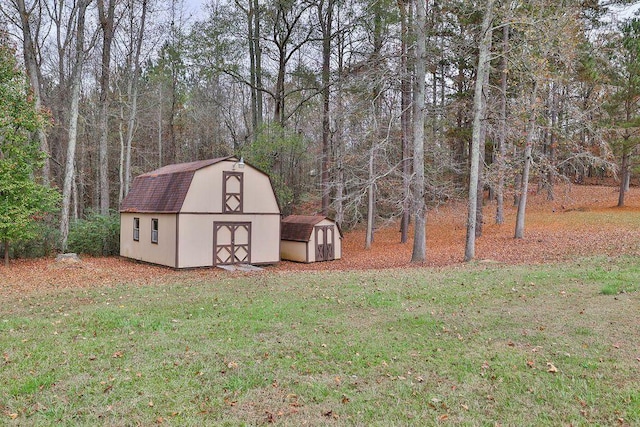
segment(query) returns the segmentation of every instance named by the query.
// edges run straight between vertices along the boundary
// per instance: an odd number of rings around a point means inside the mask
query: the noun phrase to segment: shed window
[[[158,243],[158,219],[152,219],[151,222],[151,242],[154,243]]]
[[[139,241],[140,229],[139,230],[140,222],[139,218],[133,218],[133,240],[135,241]]]
[[[243,172],[223,172],[223,213],[243,213]]]

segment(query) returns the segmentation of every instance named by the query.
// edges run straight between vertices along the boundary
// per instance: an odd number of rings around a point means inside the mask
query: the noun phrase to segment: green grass
[[[639,363],[637,315],[639,306],[640,258],[592,259],[559,265],[510,267],[490,265],[472,265],[435,270],[414,269],[367,272],[275,273],[229,276],[223,279],[192,279],[143,287],[127,286],[32,294],[0,299],[0,425],[257,425],[273,422],[282,425],[570,425],[640,424]]]

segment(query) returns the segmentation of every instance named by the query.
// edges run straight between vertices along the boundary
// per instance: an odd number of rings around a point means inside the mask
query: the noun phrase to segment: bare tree
[[[38,33],[41,20],[41,7],[40,0],[36,0],[28,9],[24,0],[12,0],[19,14],[22,33],[23,49],[23,55],[31,89],[33,93],[36,109],[40,110],[42,107],[41,72],[40,68],[38,46],[34,38],[31,22],[34,21],[38,28],[34,31]],[[42,172],[42,180],[45,185],[49,185],[51,179],[50,152],[46,131],[42,127],[37,130],[38,138],[40,142],[40,150],[47,155],[44,161]]]
[[[401,243],[406,243],[408,240],[411,202],[411,191],[410,187],[411,175],[410,143],[411,131],[411,73],[409,60],[410,28],[411,2],[406,0],[398,0],[398,5],[400,10],[401,28],[401,39],[400,70],[402,74],[401,79],[401,142],[402,164],[403,195],[401,225]]]
[[[416,0],[416,13],[415,28],[416,40],[415,81],[413,135],[413,168],[414,172],[412,181],[414,204],[414,214],[415,222],[413,251],[411,259],[411,263],[421,263],[426,261],[426,217],[424,163],[424,127],[426,111],[425,107],[426,69],[425,63],[426,57],[426,24],[427,0]]]
[[[335,221],[342,227],[344,220],[344,208],[345,180],[343,155],[344,147],[344,141],[343,134],[345,109],[344,109],[343,86],[342,76],[344,71],[344,61],[346,44],[345,42],[344,31],[342,31],[340,15],[340,8],[337,8],[336,15],[337,13],[336,26],[337,26],[336,39],[337,75],[335,105],[335,132],[333,140],[333,144],[335,163],[335,175],[333,179],[335,187],[335,195],[334,199],[335,213]]]
[[[126,62],[126,68],[131,71],[127,83],[127,94],[126,98],[129,104],[126,132],[126,137],[123,137],[121,132],[121,139],[124,139],[121,148],[119,201],[121,201],[128,192],[131,184],[132,173],[131,172],[131,155],[137,114],[138,96],[138,89],[141,70],[140,58],[145,29],[148,6],[148,0],[142,0],[139,14],[137,30],[133,22],[136,21],[137,12],[135,8],[135,2],[132,0],[129,5],[130,42]],[[123,113],[120,121],[124,121]]]
[[[525,219],[528,191],[529,177],[532,159],[532,155],[536,123],[538,104],[537,96],[538,92],[538,81],[534,80],[533,87],[530,97],[529,109],[529,118],[526,133],[525,145],[523,154],[524,160],[522,175],[520,183],[517,213],[516,220],[515,233],[514,237],[520,239],[524,237]]]
[[[500,107],[498,131],[498,148],[497,157],[498,179],[496,187],[496,211],[495,222],[500,225],[504,223],[504,194],[506,161],[507,149],[506,145],[507,121],[507,77],[508,67],[507,63],[508,59],[509,39],[509,25],[505,24],[502,28],[502,56],[500,64]]]
[[[103,215],[108,215],[110,206],[108,142],[109,130],[108,126],[109,122],[109,88],[111,70],[110,66],[111,62],[111,48],[115,30],[114,19],[116,0],[97,0],[99,25],[102,31],[102,52],[100,72],[100,94],[99,101],[100,107],[99,130],[99,181],[100,213]]]
[[[261,30],[261,9],[258,0],[248,0],[247,8],[240,0],[235,0],[235,4],[246,15],[247,33],[247,38],[250,64],[248,85],[251,93],[251,130],[253,141],[257,138],[259,130],[263,120],[263,105],[262,73]]]
[[[285,128],[288,115],[284,105],[289,94],[285,86],[288,66],[291,60],[311,39],[313,32],[312,26],[303,27],[302,23],[307,16],[307,12],[313,5],[308,2],[285,2],[275,1],[268,10],[269,23],[271,27],[270,39],[276,50],[277,69],[275,87],[271,94],[274,99],[274,121]]]
[[[330,165],[331,161],[330,120],[330,74],[331,48],[333,35],[332,31],[334,4],[334,0],[321,0],[318,4],[318,18],[320,26],[322,41],[322,101],[323,105],[322,116],[322,153],[321,166],[322,212],[325,216],[329,214],[330,198]]]
[[[485,116],[487,105],[483,91],[490,68],[490,53],[492,36],[493,0],[488,0],[486,6],[482,23],[477,72],[474,95],[474,113],[471,148],[471,158],[469,180],[467,229],[464,261],[471,261],[475,256],[475,246],[478,204],[479,178],[480,159],[481,143],[484,152],[484,142],[482,136]]]
[[[365,239],[365,248],[370,249],[374,240],[375,226],[376,190],[377,182],[375,174],[376,170],[375,166],[377,153],[381,142],[385,140],[383,137],[382,116],[383,88],[383,84],[379,78],[375,78],[372,89],[372,97],[371,101],[373,118],[373,135],[368,152],[367,199],[367,223]],[[383,34],[384,29],[383,16],[383,11],[381,2],[375,2],[372,7],[373,18],[372,41],[373,49],[369,58],[369,64],[376,68],[382,63]]]
[[[82,72],[85,56],[85,16],[87,7],[91,0],[79,0],[76,6],[76,23],[75,27],[76,39],[71,77],[71,95],[70,100],[67,151],[62,197],[62,208],[60,224],[61,243],[62,251],[66,250],[69,227],[69,219],[71,203],[72,185],[74,181],[75,171],[75,157],[77,141],[77,133],[79,110],[79,103]]]

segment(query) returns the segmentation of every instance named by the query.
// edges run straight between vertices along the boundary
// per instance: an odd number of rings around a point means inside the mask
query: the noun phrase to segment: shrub
[[[70,227],[68,239],[68,251],[85,254],[95,256],[105,256],[118,255],[120,248],[119,236],[120,234],[120,218],[117,212],[113,211],[108,215],[102,215],[95,213],[90,213],[86,219],[79,220]]]
[[[48,256],[56,253],[60,239],[60,235],[58,227],[58,218],[54,215],[48,215],[31,225],[34,229],[33,237],[28,239],[23,239],[17,240],[10,245],[10,258],[36,258]]]

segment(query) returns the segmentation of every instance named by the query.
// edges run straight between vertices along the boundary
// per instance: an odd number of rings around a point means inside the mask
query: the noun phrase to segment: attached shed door
[[[334,244],[334,225],[326,225],[324,226],[315,226],[315,244],[316,252],[315,257],[316,261],[326,261],[335,259]]]
[[[213,265],[248,264],[252,261],[250,259],[251,247],[251,222],[214,222],[214,243],[213,241],[214,252]]]

